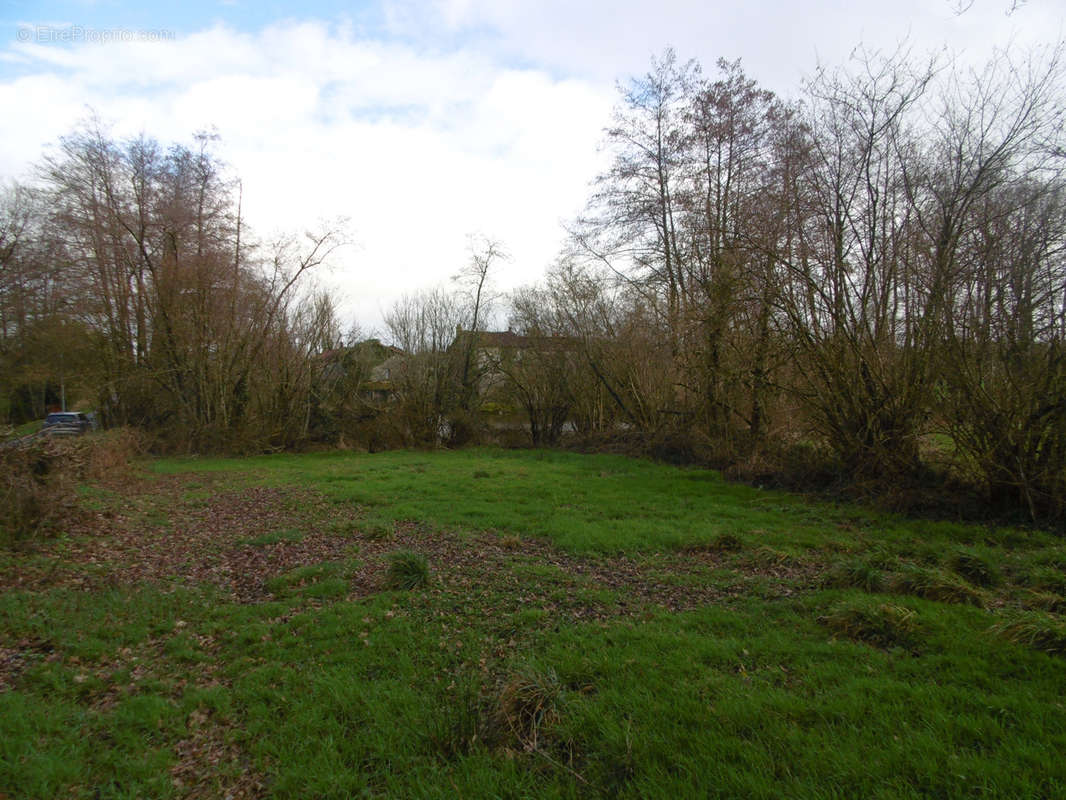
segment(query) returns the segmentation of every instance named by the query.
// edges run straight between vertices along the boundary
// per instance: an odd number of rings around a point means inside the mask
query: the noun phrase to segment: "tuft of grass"
[[[528,753],[539,749],[544,732],[558,721],[563,689],[554,669],[538,670],[528,667],[519,671],[503,684],[496,698],[494,719],[497,734],[515,741]]]
[[[743,549],[743,543],[740,538],[733,534],[729,533],[718,534],[710,543],[710,549],[720,552],[736,552]]]
[[[240,544],[247,546],[262,547],[283,542],[297,543],[302,541],[304,537],[303,533],[297,529],[286,529],[263,534],[249,539],[241,540]]]
[[[408,550],[399,550],[388,555],[389,567],[386,575],[385,584],[387,588],[407,590],[423,587],[429,583],[430,575],[427,559],[424,555]]]
[[[301,597],[333,598],[340,597],[347,593],[349,586],[348,576],[355,565],[355,563],[326,562],[319,564],[302,566],[268,579],[265,583],[266,589],[277,598]]]
[[[1038,590],[1052,592],[1062,595],[1066,595],[1066,573],[1054,567],[1042,566],[1034,568],[1020,581],[1031,588]]]
[[[733,533],[721,533],[708,541],[703,541],[686,545],[682,548],[684,552],[699,553],[735,553],[741,551],[744,546],[743,541]]]
[[[885,587],[884,574],[867,560],[857,559],[837,564],[826,575],[823,582],[825,586],[835,588],[858,588],[871,593],[883,591]]]
[[[332,521],[328,524],[326,529],[331,534],[344,537],[353,535],[359,532],[360,526],[358,521],[353,519],[342,519]]]
[[[996,635],[1009,641],[1056,656],[1066,656],[1066,621],[1043,612],[1025,612],[1001,623],[994,625],[990,630]]]
[[[1066,612],[1066,598],[1058,594],[1051,592],[1030,589],[1025,591],[1022,597],[1022,604],[1024,608],[1031,610],[1041,610],[1056,613],[1061,613]]]
[[[909,566],[889,580],[888,589],[899,594],[908,594],[940,602],[972,605],[984,608],[984,601],[980,593],[956,576],[934,568]]]
[[[991,587],[999,584],[1002,579],[998,571],[987,559],[974,551],[965,550],[957,553],[950,561],[950,566],[953,571],[976,586]]]
[[[470,755],[481,745],[490,745],[491,733],[489,726],[489,717],[480,684],[474,680],[466,680],[459,687],[456,695],[441,704],[429,727],[429,740],[434,750],[445,760],[454,760]]]
[[[363,537],[371,541],[385,541],[391,539],[394,533],[394,525],[388,522],[378,521],[373,521],[365,524],[362,529],[362,533]]]
[[[483,470],[475,470],[473,474],[473,478],[478,479],[490,478],[490,472]]]
[[[786,566],[796,563],[795,557],[785,552],[778,550],[767,545],[763,545],[756,549],[752,554],[750,560],[755,565],[765,568],[769,568]]]
[[[499,544],[502,548],[509,550],[517,550],[521,549],[522,543],[521,537],[515,534],[500,535]]]
[[[834,634],[883,648],[902,647],[912,650],[918,641],[919,628],[916,611],[895,605],[883,604],[873,608],[861,606],[840,606],[828,614],[819,618],[819,622],[829,628]]]

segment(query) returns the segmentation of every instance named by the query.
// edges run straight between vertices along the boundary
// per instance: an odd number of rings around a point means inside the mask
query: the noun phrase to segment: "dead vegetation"
[[[70,523],[77,514],[76,487],[78,481],[122,478],[131,459],[139,452],[139,438],[133,431],[117,429],[102,435],[77,438],[38,437],[0,449],[0,545],[11,547],[25,546],[38,537],[50,535]]]

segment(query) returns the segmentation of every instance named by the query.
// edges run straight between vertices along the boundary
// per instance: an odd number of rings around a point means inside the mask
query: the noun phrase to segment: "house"
[[[394,392],[394,377],[407,355],[400,348],[382,344],[378,339],[369,339],[353,345],[329,350],[318,355],[318,359],[323,363],[323,378],[333,384],[348,383],[362,400],[373,403],[386,402]]]

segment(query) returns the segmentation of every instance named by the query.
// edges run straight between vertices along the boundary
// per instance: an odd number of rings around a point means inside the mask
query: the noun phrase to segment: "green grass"
[[[297,543],[303,540],[304,535],[301,531],[294,529],[285,529],[262,534],[246,539],[241,543],[254,547],[262,547],[283,542],[288,542]]]
[[[395,451],[368,456],[334,452],[306,455],[276,455],[242,459],[170,459],[154,463],[157,473],[222,472],[253,483],[312,486],[336,502],[362,508],[375,521],[417,520],[472,529],[492,529],[548,538],[561,547],[576,552],[631,553],[670,548],[713,548],[725,541],[731,548],[764,545],[787,551],[814,548],[850,547],[869,534],[890,545],[933,547],[996,543],[997,533],[972,526],[929,522],[918,523],[852,506],[836,506],[720,480],[716,472],[700,469],[680,469],[643,460],[612,456],[584,456],[561,452],[478,449],[437,453]],[[1043,533],[1013,533],[1025,542],[1045,541]]]
[[[322,493],[299,526],[240,541],[241,550],[266,560],[272,543],[309,547],[317,536],[359,538],[358,560],[321,561],[276,571],[261,601],[238,604],[207,585],[112,585],[97,567],[76,563],[78,537],[63,538],[42,552],[0,556],[0,570],[46,572],[49,557],[88,582],[0,590],[0,797],[144,797],[223,796],[252,774],[259,794],[275,798],[424,797],[811,797],[1066,797],[1066,687],[1060,594],[1066,546],[1051,534],[916,521],[725,483],[714,473],[604,456],[474,450],[442,453],[324,454],[232,460],[170,460],[151,463],[156,474],[189,475],[216,493],[256,485],[293,486]],[[433,579],[413,589],[388,579],[390,562],[406,577],[425,575],[427,552]],[[94,510],[129,503],[118,493],[86,491]],[[471,560],[459,568],[432,549],[440,540]],[[178,507],[168,530],[181,531]],[[685,611],[659,605],[671,598]],[[691,601],[702,590],[714,601]]]
[[[407,550],[395,551],[389,555],[389,567],[386,577],[385,586],[390,589],[413,589],[422,588],[430,583],[430,573],[427,559],[423,555]]]

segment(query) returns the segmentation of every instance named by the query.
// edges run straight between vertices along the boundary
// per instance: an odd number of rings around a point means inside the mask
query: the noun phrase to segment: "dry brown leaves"
[[[231,800],[249,800],[266,796],[268,787],[263,777],[251,769],[242,750],[235,742],[234,729],[230,724],[220,721],[209,710],[197,709],[189,714],[185,724],[190,734],[174,746],[177,762],[170,770],[172,784],[179,795],[190,800],[206,800],[216,798]]]
[[[186,489],[192,477],[169,476],[154,482],[127,482],[113,508],[90,515],[74,529],[60,550],[45,542],[40,560],[0,574],[0,588],[36,589],[71,584],[89,589],[101,586],[131,586],[143,582],[189,585],[210,584],[240,603],[267,599],[266,580],[296,568],[357,557],[361,565],[352,573],[350,599],[381,591],[386,554],[405,547],[427,556],[439,585],[453,592],[471,591],[483,595],[503,589],[524,607],[531,602],[560,605],[560,594],[579,589],[610,590],[618,595],[613,615],[655,605],[675,612],[745,594],[745,586],[726,588],[700,577],[727,567],[744,576],[765,578],[770,595],[784,596],[813,583],[818,567],[812,564],[743,562],[712,550],[660,553],[642,557],[573,555],[541,539],[489,532],[461,533],[414,522],[398,522],[390,533],[363,530],[359,509],[333,505],[311,489],[265,487],[227,488],[220,477],[194,476],[199,493],[216,490],[210,497],[187,499]],[[584,615],[578,603],[569,609],[577,618]]]

